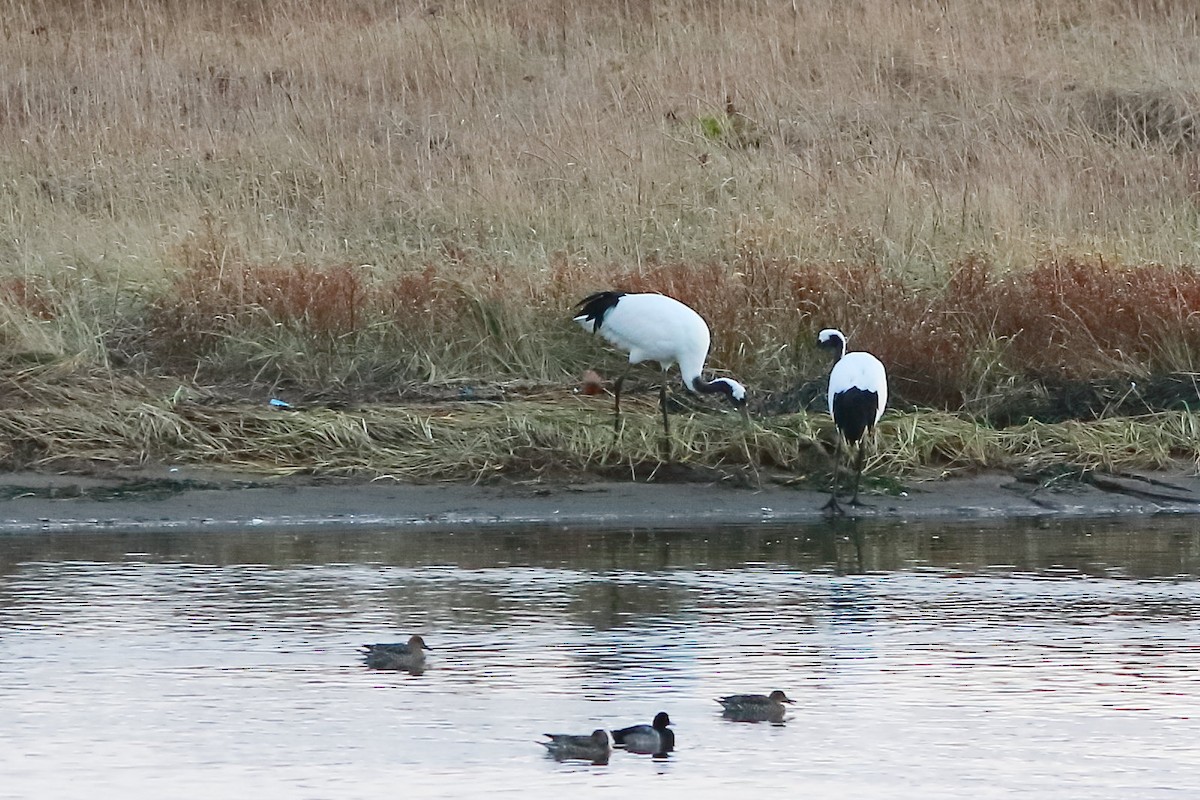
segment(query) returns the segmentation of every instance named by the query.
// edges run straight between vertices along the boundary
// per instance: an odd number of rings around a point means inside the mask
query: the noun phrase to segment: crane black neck
[[[838,334],[830,335],[830,336],[820,343],[822,347],[836,354],[837,359],[844,357],[847,351],[847,346],[846,339],[842,336]]]
[[[722,378],[717,378],[711,381],[707,381],[701,376],[696,376],[692,381],[692,385],[695,390],[700,393],[711,394],[725,394],[732,402],[737,402],[739,398],[735,397],[734,386],[729,380]]]

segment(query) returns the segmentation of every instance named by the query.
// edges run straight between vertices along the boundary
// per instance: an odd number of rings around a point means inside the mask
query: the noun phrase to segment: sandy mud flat
[[[0,533],[114,530],[177,530],[393,528],[431,530],[471,527],[539,525],[597,528],[680,528],[717,525],[820,521],[825,493],[771,484],[756,488],[739,488],[716,483],[632,483],[610,482],[485,485],[446,483],[422,485],[301,479],[261,479],[178,470],[150,470],[131,475],[88,477],[12,473],[0,481]],[[910,484],[903,495],[866,497],[869,507],[847,509],[851,518],[944,521],[992,518],[1189,514],[1200,512],[1200,477],[1188,474],[1103,475],[1088,481],[1050,486],[1022,482],[1009,475],[995,473]]]

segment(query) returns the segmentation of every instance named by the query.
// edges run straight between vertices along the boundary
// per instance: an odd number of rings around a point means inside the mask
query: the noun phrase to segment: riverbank
[[[163,460],[192,445],[209,465],[240,444],[222,429],[197,431],[164,400],[206,417],[214,402],[281,400],[309,408],[398,402],[424,387],[467,401],[507,388],[564,387],[592,369],[611,382],[625,362],[569,321],[578,301],[598,289],[665,293],[695,308],[712,328],[708,367],[749,387],[751,411],[796,412],[829,366],[815,335],[831,325],[887,364],[894,408],[959,410],[994,427],[1194,408],[1200,279],[1195,149],[1200,137],[1194,11],[1185,3],[1107,3],[1080,15],[1074,2],[959,3],[936,8],[894,0],[855,5],[673,1],[620,9],[580,1],[435,4],[194,1],[178,7],[97,0],[84,15],[73,4],[11,3],[0,65],[0,142],[9,179],[0,188],[11,214],[0,215],[1,406],[22,405],[9,430],[20,446],[5,468],[40,467],[89,431],[22,427],[34,411],[62,404],[96,410],[132,400],[97,441],[155,445],[180,425],[186,440],[146,456]],[[297,453],[277,463],[308,465],[314,454]],[[260,438],[235,458],[255,459]]]
[[[565,528],[694,528],[699,526],[809,523],[826,518],[821,510],[827,495],[811,489],[768,483],[752,489],[709,482],[651,483],[613,481],[476,485],[452,482],[417,485],[386,481],[362,482],[284,478],[264,480],[181,469],[164,469],[101,477],[13,473],[0,482],[0,533],[81,533],[112,530],[173,531],[392,529],[442,531],[482,526],[561,526]],[[1042,483],[1027,482],[1007,473],[992,472],[970,476],[909,483],[900,494],[866,496],[869,507],[847,508],[847,519],[942,521],[1030,517],[1094,517],[1118,515],[1190,514],[1200,511],[1200,476],[1184,474],[1093,474],[1089,479]]]

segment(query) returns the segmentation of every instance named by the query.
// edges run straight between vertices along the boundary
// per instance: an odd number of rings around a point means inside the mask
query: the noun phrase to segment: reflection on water
[[[20,535],[0,540],[0,797],[143,796],[377,797],[382,792],[424,797],[640,791],[713,797],[733,789],[772,796],[782,787],[820,797],[1188,797],[1200,779],[1198,674],[1200,659],[1200,536],[1190,520],[935,528],[904,524],[610,533],[556,530],[454,532]],[[616,752],[607,765],[555,760],[535,743],[546,733],[583,733],[648,721],[660,710],[669,711],[679,744],[667,760]],[[403,640],[422,632],[431,648],[424,674],[367,670],[358,651],[362,643]],[[713,698],[779,689],[794,701],[783,725],[730,721]]]

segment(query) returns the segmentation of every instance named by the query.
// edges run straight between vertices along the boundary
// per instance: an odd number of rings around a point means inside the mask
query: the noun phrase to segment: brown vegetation
[[[207,362],[201,373],[212,382],[228,376],[249,379],[229,342],[268,342],[284,333],[308,339],[310,356],[319,356],[323,346],[352,351],[404,342],[411,362],[428,365],[461,344],[473,312],[481,317],[472,331],[475,355],[461,354],[456,377],[486,382],[575,375],[601,361],[616,365],[599,344],[565,328],[572,303],[591,289],[606,285],[629,291],[663,291],[701,310],[714,329],[713,364],[749,381],[761,393],[783,393],[798,383],[818,379],[825,368],[812,344],[820,327],[841,326],[854,345],[877,353],[889,367],[895,394],[900,403],[986,413],[989,402],[1029,387],[1193,372],[1192,354],[1200,349],[1200,274],[1188,268],[1151,265],[1136,267],[1074,257],[1047,258],[1026,269],[1000,272],[980,256],[952,263],[944,285],[890,276],[877,264],[773,262],[744,251],[731,265],[677,263],[630,268],[553,269],[547,279],[508,281],[500,274],[456,280],[452,268],[427,265],[421,272],[373,277],[353,266],[251,265],[232,259],[221,266],[205,258],[180,272],[152,308],[148,346],[190,375]],[[522,324],[517,334],[543,341],[562,340],[557,348],[531,349],[508,361],[494,357],[507,332],[489,327],[516,321]],[[305,375],[289,372],[280,358],[274,378],[303,386]],[[419,382],[433,377],[416,370],[402,378]],[[360,375],[361,390],[379,388]]]
[[[589,368],[608,376],[620,361],[568,323],[574,301],[598,288],[667,292],[697,307],[714,328],[711,365],[751,384],[759,417],[816,406],[825,365],[810,344],[817,330],[835,324],[889,365],[897,409],[938,408],[998,426],[1195,407],[1200,271],[1197,65],[1191,57],[1200,19],[1192,3],[1061,0],[963,3],[562,2],[465,0],[427,4],[228,1],[30,3],[0,2],[0,146],[7,175],[0,184],[0,359],[16,394],[4,402],[34,407],[46,368],[87,388],[106,375],[109,402],[158,403],[161,385],[174,385],[214,406],[222,399],[285,396],[338,404],[423,397],[504,397],[570,386]]]

